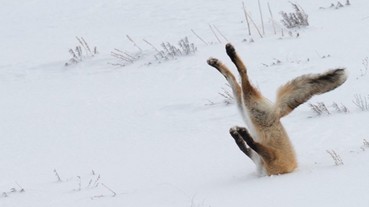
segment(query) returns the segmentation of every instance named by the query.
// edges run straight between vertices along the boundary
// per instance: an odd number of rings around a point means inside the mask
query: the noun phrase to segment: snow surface
[[[369,148],[362,143],[364,139],[369,140],[369,113],[360,111],[353,103],[355,95],[368,96],[369,74],[359,76],[365,67],[362,61],[369,56],[369,2],[365,0],[352,0],[350,6],[339,9],[318,9],[329,5],[335,1],[302,0],[298,2],[309,16],[310,26],[293,32],[292,38],[285,29],[285,36],[281,37],[280,11],[293,11],[287,0],[270,2],[278,32],[275,36],[265,2],[261,1],[263,6],[266,36],[261,39],[253,29],[254,43],[244,42],[245,38],[249,40],[240,1],[206,0],[201,1],[189,0],[134,1],[126,0],[103,1],[62,0],[58,1],[36,0],[3,0],[0,9],[0,83],[0,132],[0,207],[131,206],[169,207],[280,206],[369,206],[368,190],[369,186]],[[218,94],[227,81],[205,62],[211,56],[219,58],[234,69],[224,50],[225,40],[218,44],[208,25],[215,25],[232,42],[246,63],[251,81],[272,101],[278,86],[301,74],[321,72],[329,68],[346,67],[350,77],[343,86],[329,93],[312,98],[309,103],[324,102],[328,107],[334,102],[345,105],[350,113],[339,113],[330,107],[331,115],[316,116],[307,103],[301,106],[282,120],[298,155],[299,167],[294,173],[279,176],[259,177],[252,161],[241,153],[228,133],[230,127],[243,124],[235,106],[223,104],[224,98]],[[155,51],[141,39],[146,39],[159,48],[161,42],[175,42],[186,36],[198,47],[197,54],[158,63],[153,58]],[[64,66],[70,57],[68,50],[78,44],[75,36],[84,37],[91,46],[97,46],[99,54],[76,65]],[[144,51],[142,59],[125,67],[119,67],[108,64],[117,61],[109,53],[116,47],[133,53],[138,51],[126,37],[128,33]],[[246,6],[256,22],[260,26],[257,1],[245,0]],[[334,150],[342,158],[344,165],[336,166],[326,150]],[[206,45],[191,33],[192,29],[212,45]],[[279,59],[281,64],[272,65]]]

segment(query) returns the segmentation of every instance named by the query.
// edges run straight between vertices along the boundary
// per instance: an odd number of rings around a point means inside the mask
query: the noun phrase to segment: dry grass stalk
[[[271,18],[273,29],[275,36],[277,34],[276,31],[275,24],[272,12],[270,6],[269,2],[267,3],[268,7],[268,8]]]
[[[265,31],[263,17],[262,11],[261,7],[260,0],[258,0],[259,13],[260,13],[261,22],[263,35],[265,35]]]
[[[155,51],[160,52],[153,44],[148,41],[144,39],[143,40],[143,41],[152,47]]]
[[[302,7],[294,3],[292,3],[290,2],[294,10],[294,12],[288,13],[282,11],[281,13],[283,20],[282,18],[282,23],[288,28],[294,28],[305,27],[309,25],[308,20],[308,16],[302,8]]]
[[[213,26],[215,29],[222,37],[226,42],[230,42],[228,40],[222,33],[214,24]]]
[[[327,153],[331,156],[334,161],[336,166],[342,165],[344,164],[342,158],[338,155],[340,154],[338,154],[333,150],[327,150]]]
[[[251,36],[251,31],[249,21],[247,12],[245,6],[244,2],[242,2],[243,8],[244,13],[247,25],[248,31],[249,36]]]
[[[369,111],[369,94],[368,97],[357,94],[355,94],[355,100],[354,98],[353,103],[362,111]]]
[[[143,51],[136,43],[129,35],[126,35],[127,38],[134,46],[135,47],[141,52]]]
[[[221,41],[215,32],[212,26],[209,24],[209,26],[212,32],[216,38],[219,44],[220,43],[221,45],[222,42]]]
[[[206,45],[208,45],[208,43],[202,38],[192,29],[191,28],[191,32],[199,39]]]
[[[324,114],[331,114],[327,107],[326,106],[323,102],[319,102],[316,104],[312,104],[310,103],[309,105],[312,110],[319,116],[323,115]]]

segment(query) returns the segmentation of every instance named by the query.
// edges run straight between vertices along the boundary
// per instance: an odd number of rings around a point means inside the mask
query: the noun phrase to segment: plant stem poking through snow
[[[214,25],[213,26],[215,29],[226,42],[230,42],[229,41],[218,28]]]
[[[62,180],[56,169],[54,169],[54,173],[57,178],[57,182],[62,182]]]
[[[364,97],[361,95],[357,94],[354,96],[355,98],[353,101],[354,104],[362,111],[369,111],[369,94],[368,97],[364,96]]]
[[[99,174],[94,183],[93,186],[96,187],[99,185],[99,181],[101,177],[100,174]]]
[[[72,64],[77,64],[81,62],[85,59],[90,57],[94,57],[98,52],[97,53],[97,48],[96,46],[91,50],[88,44],[83,37],[76,37],[76,38],[79,43],[80,44],[76,46],[74,50],[73,49],[69,49],[69,53],[73,56],[72,57],[66,64],[65,62],[65,66],[68,66]]]
[[[20,188],[18,189],[14,187],[12,189],[11,187],[9,191],[5,192],[2,193],[0,197],[1,197],[5,198],[10,196],[12,194],[19,193],[23,193],[25,192],[24,188],[17,183],[15,184]]]
[[[164,42],[161,44],[162,50],[160,50],[156,49],[157,53],[155,56],[156,60],[160,62],[164,60],[166,61],[169,60],[174,59],[177,57],[187,56],[193,54],[197,51],[197,47],[193,44],[195,43],[190,43],[187,37],[185,37],[178,42],[178,46],[174,46],[174,45],[168,42],[164,43]]]
[[[266,4],[268,5],[268,9],[270,14],[272,24],[274,33],[276,35],[277,34],[274,20],[273,16],[269,2]]]
[[[25,192],[24,188],[17,183],[16,184],[19,188],[20,189],[19,192]],[[364,140],[366,141],[365,138]]]
[[[78,182],[78,187],[77,191],[81,191],[82,187],[82,183],[81,176],[77,176]]]
[[[260,37],[263,38],[263,36],[260,31],[258,27],[255,22],[254,22],[252,18],[247,11],[245,7],[244,1],[243,4],[243,9],[245,16],[249,32],[249,36],[251,36],[251,33],[249,23],[249,19],[257,31]]]
[[[309,26],[308,17],[308,16],[300,6],[294,3],[292,3],[290,2],[294,10],[295,11],[291,13],[287,13],[283,11],[281,13],[282,18],[282,23],[288,28],[297,28]]]
[[[326,104],[322,102],[319,102],[315,104],[309,103],[309,105],[312,111],[316,113],[317,116],[327,115],[331,115],[332,113],[332,109],[330,110],[329,111],[328,107],[332,108],[338,113],[348,113],[350,112],[348,108],[344,105],[343,104],[339,105],[335,102],[330,106],[326,107],[328,106]]]
[[[114,191],[103,183],[100,184],[107,189],[112,193],[112,197],[115,197],[117,195],[115,191]]]
[[[227,105],[234,103],[234,98],[232,93],[231,92],[231,88],[229,84],[226,84],[227,88],[222,87],[222,92],[217,93],[222,96],[223,98],[224,96],[224,98],[223,102]]]
[[[340,156],[333,150],[327,150],[327,153],[331,156],[334,161],[336,166],[342,165],[344,164]]]
[[[327,115],[331,114],[326,106],[323,102],[319,102],[316,104],[312,104],[310,103],[309,105],[312,110],[319,116],[326,114],[329,114]]]
[[[265,35],[265,31],[264,24],[263,16],[261,7],[260,0],[258,0],[258,4],[260,16],[262,28],[262,32],[264,36]]]
[[[215,32],[212,26],[212,25],[209,24],[209,28],[210,28],[213,34],[216,38],[219,44],[220,43],[221,45],[222,42],[221,41]]]
[[[360,148],[364,151],[369,148],[369,142],[365,139],[363,139],[363,146]]]
[[[201,37],[192,29],[191,28],[191,32],[199,39],[201,40],[199,41],[201,41],[206,45],[208,45],[208,43]]]
[[[246,10],[244,2],[242,2],[242,3],[244,14],[246,20],[248,31],[248,35],[251,36],[251,31],[249,21],[248,15]]]
[[[118,194],[109,187],[103,183],[101,183],[101,187],[102,186],[112,193],[112,195],[103,195],[105,194],[98,195],[91,197],[92,200],[100,198],[109,197],[114,197]]]
[[[368,62],[369,58],[367,57],[366,57],[362,60],[362,64],[364,68],[362,69],[360,69],[360,77],[361,77],[365,76],[368,72],[369,66],[369,60]]]
[[[342,113],[348,113],[350,112],[346,106],[342,104],[341,105],[340,107],[337,103],[334,102],[332,105],[332,107],[337,111],[335,112]]]
[[[221,90],[223,91],[217,93],[224,98],[223,101],[223,102],[225,105],[229,105],[235,103],[234,97],[232,91],[231,93],[231,88],[229,84],[227,83],[226,82],[226,87],[222,87]],[[208,99],[208,103],[204,105],[208,105],[210,106],[218,104],[213,101],[209,100]]]
[[[142,52],[142,50],[136,43],[129,35],[126,35],[127,38],[133,45],[135,47],[141,52]]]
[[[365,138],[363,141],[364,146],[368,148],[369,148],[369,143]]]
[[[138,53],[134,54],[129,54],[128,52],[120,50],[115,48],[114,51],[111,51],[111,56],[115,58],[120,62],[118,63],[114,63],[111,65],[125,66],[129,64],[131,64],[138,60],[142,57],[142,53],[140,50]]]

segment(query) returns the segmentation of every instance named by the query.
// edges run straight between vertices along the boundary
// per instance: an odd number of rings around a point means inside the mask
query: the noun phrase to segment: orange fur
[[[278,90],[276,103],[274,105],[260,93],[250,82],[247,75],[246,67],[231,44],[226,44],[226,52],[232,61],[236,66],[241,78],[241,85],[237,82],[235,77],[227,67],[217,59],[213,58],[208,59],[208,64],[217,69],[226,79],[229,83],[231,87],[239,109],[251,133],[245,127],[234,127],[230,129],[231,136],[235,139],[236,143],[243,152],[255,162],[259,169],[269,175],[288,173],[293,171],[297,166],[297,162],[294,150],[289,138],[283,126],[280,121],[280,118],[288,114],[295,108],[309,99],[314,95],[324,93],[334,89],[344,83],[347,78],[344,69],[339,69],[331,70],[326,73],[300,76],[284,85]]]

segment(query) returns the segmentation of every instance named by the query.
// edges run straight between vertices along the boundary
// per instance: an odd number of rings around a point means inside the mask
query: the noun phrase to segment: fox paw
[[[211,66],[215,67],[219,65],[220,63],[218,59],[214,58],[209,58],[207,61],[207,63]]]
[[[227,45],[226,43],[225,49],[226,47],[226,51],[229,57],[230,55],[231,59],[233,57],[236,55],[236,51],[232,44],[228,43]]]

